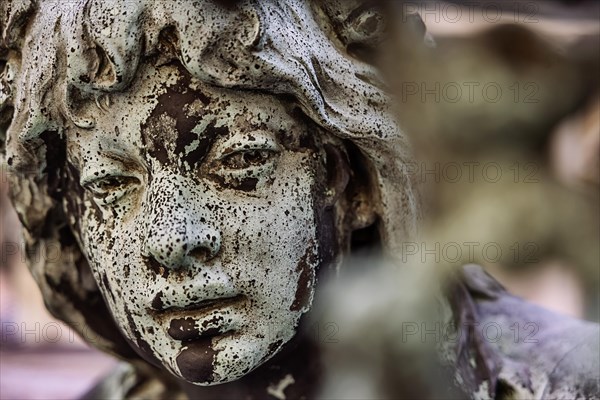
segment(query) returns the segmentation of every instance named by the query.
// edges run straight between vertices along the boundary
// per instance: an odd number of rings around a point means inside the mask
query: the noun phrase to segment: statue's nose
[[[221,236],[219,231],[207,221],[208,214],[198,203],[198,197],[184,195],[189,190],[181,190],[180,183],[174,182],[168,183],[164,181],[159,183],[160,191],[153,196],[147,220],[147,225],[143,247],[143,255],[154,260],[164,267],[171,269],[189,268],[196,263],[209,261],[218,254],[221,244]]]

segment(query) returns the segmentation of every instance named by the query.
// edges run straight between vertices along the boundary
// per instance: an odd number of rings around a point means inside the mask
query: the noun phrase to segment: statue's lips
[[[246,297],[242,295],[238,295],[233,297],[228,297],[206,300],[181,307],[168,307],[160,311],[152,310],[151,314],[163,323],[168,323],[168,333],[174,340],[186,341],[195,340],[201,337],[221,335],[231,330],[228,326],[222,325],[223,317],[215,311],[224,310],[240,304],[246,301]]]

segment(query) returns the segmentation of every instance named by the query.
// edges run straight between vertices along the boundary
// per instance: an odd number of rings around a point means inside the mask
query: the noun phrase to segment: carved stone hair
[[[135,78],[138,66],[144,58],[172,55],[197,79],[226,88],[258,90],[289,97],[319,126],[342,141],[351,142],[362,154],[374,184],[379,230],[384,246],[392,255],[415,229],[418,213],[415,190],[409,174],[410,148],[389,107],[389,101],[374,67],[351,52],[352,46],[372,46],[381,34],[381,14],[355,1],[288,1],[270,0],[231,2],[203,0],[25,0],[1,2],[0,9],[1,38],[0,49],[0,138],[10,167],[14,203],[25,228],[30,267],[42,291],[48,308],[57,316],[70,324],[98,347],[131,360],[135,358],[113,325],[70,228],[64,212],[64,193],[70,179],[64,143],[65,128],[73,124],[83,128],[93,127],[92,117],[78,115],[77,108],[82,101],[94,101],[101,107],[110,100],[110,92],[125,91]],[[43,253],[51,245],[61,246],[61,259],[52,259]]]

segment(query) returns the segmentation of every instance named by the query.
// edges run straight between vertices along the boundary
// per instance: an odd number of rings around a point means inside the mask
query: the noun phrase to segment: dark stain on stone
[[[311,265],[312,253],[312,243],[307,249],[305,253],[298,263],[296,271],[300,273],[299,279],[294,301],[290,307],[290,311],[299,311],[308,304],[310,297],[311,282],[314,276],[314,271]]]
[[[163,118],[160,116],[169,116],[175,123],[175,128],[177,135],[175,146],[176,157],[183,157],[183,161],[189,163],[192,168],[196,168],[206,157],[217,132],[213,132],[208,129],[200,135],[192,131],[202,119],[202,114],[190,112],[190,105],[199,100],[205,105],[210,104],[210,98],[198,90],[194,90],[189,87],[191,80],[191,74],[177,62],[176,64],[181,77],[176,84],[167,88],[165,93],[158,96],[158,103],[146,122],[142,124],[142,129],[151,143],[147,143],[150,155],[164,165],[169,164],[168,153],[165,147],[165,139],[161,132],[168,127],[161,128]],[[186,147],[192,144],[195,140],[200,140],[197,148],[184,157]],[[212,129],[216,129],[212,123]],[[217,128],[221,129],[228,130],[225,128]]]
[[[159,291],[155,296],[151,304],[152,308],[156,310],[162,310],[163,308],[163,303],[162,298],[163,292],[161,291]]]
[[[211,336],[213,337],[218,335],[222,333],[221,332],[219,328],[210,328],[203,331],[203,336]]]
[[[211,383],[214,379],[214,371],[213,364],[216,352],[212,347],[212,337],[204,337],[186,344],[186,348],[182,350],[176,359],[177,364],[182,375],[187,381],[198,383]]]
[[[206,128],[202,136],[199,138],[197,134],[193,134],[194,138],[199,140],[197,147],[183,158],[183,161],[189,164],[193,168],[197,168],[205,159],[215,139],[219,136],[228,134],[230,130],[226,127],[215,127],[215,122],[211,122]],[[181,151],[183,154],[183,149]]]
[[[198,139],[198,135],[192,131],[193,127],[189,130],[184,130],[182,131],[178,129],[178,136],[176,141],[176,145],[175,152],[179,154],[185,154],[185,148],[191,145],[194,141],[194,140]],[[200,147],[202,146],[197,146]]]
[[[244,180],[243,178],[235,188],[238,190],[247,191],[252,191],[256,189],[256,186],[258,182],[258,178],[245,178]]]
[[[145,264],[157,275],[161,276],[166,279],[168,278],[170,270],[162,265],[152,257],[144,257]]]
[[[216,315],[211,318],[211,319],[203,321],[202,324],[203,328],[206,328],[208,325],[213,324],[213,325],[218,323],[221,320],[223,320],[223,317],[219,315]]]
[[[168,333],[173,339],[182,341],[189,340],[189,338],[197,338],[200,333],[196,325],[196,321],[192,318],[187,317],[185,318],[181,318],[173,319],[170,324],[168,331]]]
[[[152,157],[157,159],[161,164],[166,165],[169,163],[169,157],[166,147],[161,143],[156,144],[161,139],[157,137],[156,139],[150,139],[154,142],[148,149],[148,154]],[[144,125],[142,129],[147,129]],[[144,138],[147,135],[143,135]],[[150,121],[148,119],[148,124]],[[161,129],[156,129],[159,130]]]

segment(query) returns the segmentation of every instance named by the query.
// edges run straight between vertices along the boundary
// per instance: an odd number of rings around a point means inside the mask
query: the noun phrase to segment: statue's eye
[[[237,151],[222,158],[221,162],[226,168],[233,169],[244,169],[265,164],[267,162],[275,155],[275,151],[269,150],[253,149],[255,150],[247,150]]]
[[[256,131],[249,134],[233,136],[215,148],[214,160],[210,165],[208,176],[224,187],[243,190],[247,192],[254,189],[259,188],[272,181],[273,176],[281,150],[271,134],[260,131]]]
[[[107,176],[107,177],[96,179],[84,184],[84,187],[92,193],[92,194],[100,203],[105,205],[113,203],[135,190],[140,183],[138,178],[127,176]]]

